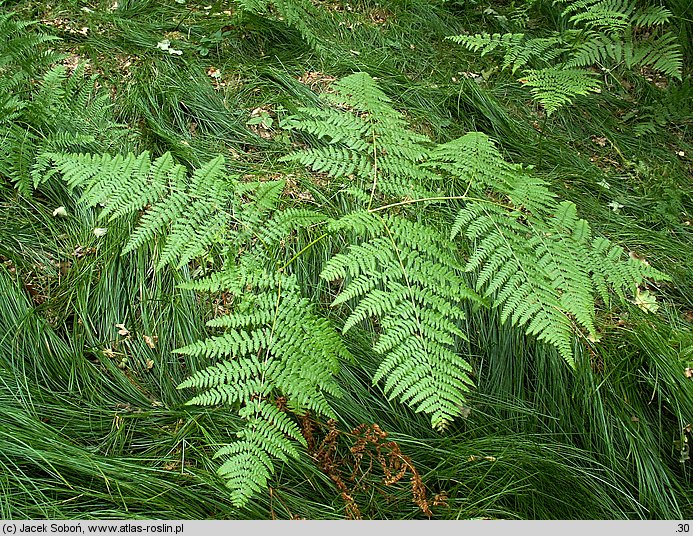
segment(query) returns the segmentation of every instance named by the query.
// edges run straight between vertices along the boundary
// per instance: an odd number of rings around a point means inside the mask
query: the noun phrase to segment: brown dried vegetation
[[[432,514],[424,483],[411,458],[403,453],[400,446],[396,441],[388,440],[388,434],[377,424],[362,423],[348,433],[338,430],[336,421],[329,419],[326,424],[318,423],[308,413],[302,417],[301,429],[308,446],[308,451],[320,468],[335,484],[345,505],[346,517],[350,519],[362,519],[361,509],[355,498],[357,494],[372,490],[379,483],[389,487],[403,480],[408,473],[410,476],[412,500],[426,516],[431,518]],[[445,493],[436,497],[436,504],[443,505]]]

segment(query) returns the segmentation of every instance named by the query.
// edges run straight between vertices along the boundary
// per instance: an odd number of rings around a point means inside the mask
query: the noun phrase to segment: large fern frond
[[[672,15],[670,11],[660,6],[637,7],[633,0],[555,0],[565,5],[562,15],[567,19],[567,28],[541,37],[531,38],[521,34],[496,34],[456,35],[447,38],[483,56],[496,50],[504,51],[502,68],[523,73],[520,81],[528,87],[538,102],[551,114],[564,105],[572,103],[575,97],[599,90],[600,84],[593,72],[584,68],[592,65],[609,66],[625,65],[628,69],[647,66],[668,76],[680,79],[683,62],[681,47],[672,33],[662,31],[661,27],[668,22]],[[651,31],[643,33],[643,27]]]
[[[206,405],[231,404],[239,407],[239,415],[247,420],[247,426],[237,434],[239,439],[220,449],[215,456],[226,459],[218,471],[232,491],[231,500],[238,506],[243,506],[254,493],[265,487],[274,470],[272,458],[287,461],[289,457],[299,457],[295,443],[306,444],[297,426],[281,408],[280,397],[286,398],[285,406],[297,412],[309,411],[319,415],[335,417],[325,395],[339,396],[340,390],[334,378],[342,359],[352,359],[340,337],[327,320],[318,315],[310,301],[300,295],[295,278],[267,272],[263,262],[246,258],[241,265],[192,284],[188,288],[230,292],[237,298],[231,314],[209,321],[209,327],[224,329],[223,333],[178,349],[178,353],[225,360],[191,375],[179,388],[194,387],[205,390],[187,403]]]
[[[563,65],[568,68],[581,67],[609,62],[621,63],[630,69],[637,67],[648,66],[668,76],[680,79],[683,60],[681,49],[675,36],[669,32],[659,36],[652,36],[645,40],[635,40],[631,30],[627,29],[622,35],[616,36],[598,32],[586,32],[579,43],[576,43],[569,58]]]
[[[63,56],[51,49],[47,45],[59,40],[56,36],[48,35],[36,29],[37,22],[17,20],[12,12],[0,14],[0,72],[13,68],[18,69],[28,77],[32,77],[41,72]]]
[[[10,179],[22,194],[29,195],[31,188],[31,172],[37,154],[49,151],[61,152],[65,151],[94,150],[98,145],[102,148],[123,138],[126,131],[112,120],[110,97],[106,94],[96,94],[94,77],[85,77],[84,66],[78,66],[69,76],[65,66],[51,64],[63,57],[48,48],[56,38],[40,33],[33,23],[15,20],[12,14],[2,14],[0,18],[0,126],[2,143],[0,147],[0,174]]]
[[[374,377],[373,382],[384,380],[384,388],[389,398],[397,398],[419,411],[430,414],[433,427],[443,429],[461,412],[464,396],[472,385],[470,365],[459,351],[458,342],[467,339],[459,324],[465,317],[463,302],[468,300],[479,301],[478,296],[466,285],[462,266],[455,256],[453,245],[432,228],[397,216],[375,216],[362,211],[358,218],[348,215],[348,221],[358,222],[356,228],[363,230],[363,219],[369,219],[367,226],[373,237],[359,244],[352,245],[346,253],[335,255],[326,265],[320,276],[328,281],[345,280],[345,287],[332,303],[335,307],[353,300],[357,302],[344,325],[345,332],[366,320],[377,318],[381,331],[373,350],[383,355],[383,360]],[[340,228],[349,227],[343,223]]]
[[[521,210],[511,210],[494,204],[472,203],[459,212],[454,229],[465,229],[467,238],[475,244],[466,269],[477,274],[476,288],[494,301],[494,306],[501,308],[501,322],[510,321],[513,325],[526,326],[526,333],[555,346],[566,361],[573,364],[572,338],[576,330],[582,330],[593,341],[599,338],[595,324],[595,300],[597,296],[608,304],[611,290],[624,299],[627,293],[632,295],[645,278],[666,279],[665,275],[638,261],[626,258],[622,249],[614,247],[603,238],[593,239],[589,223],[577,217],[575,204],[563,200],[551,215],[531,214]]]

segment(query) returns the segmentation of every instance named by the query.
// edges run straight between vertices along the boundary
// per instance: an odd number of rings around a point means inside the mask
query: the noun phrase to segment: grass
[[[206,362],[171,352],[201,337],[218,303],[177,287],[193,276],[187,270],[152,273],[150,251],[119,255],[134,221],[112,224],[103,238],[92,232],[103,224],[56,181],[29,195],[15,187],[29,176],[32,155],[46,148],[119,152],[150,150],[155,156],[169,150],[184,164],[195,167],[221,152],[234,172],[260,178],[289,174],[319,202],[340,204],[335,192],[312,183],[303,171],[278,162],[292,147],[278,123],[301,107],[317,105],[330,80],[362,69],[374,76],[415,127],[442,142],[474,129],[493,136],[509,160],[530,165],[562,196],[575,202],[592,227],[673,277],[655,289],[661,311],[651,316],[633,307],[609,318],[602,343],[582,346],[576,371],[557,366],[556,352],[500,324],[496,313],[470,314],[468,353],[474,357],[477,389],[469,401],[469,414],[444,435],[431,431],[429,420],[388,399],[369,381],[378,361],[368,348],[372,332],[359,332],[349,340],[356,362],[344,366],[339,376],[346,395],[334,405],[338,415],[337,466],[364,518],[410,519],[426,517],[414,502],[409,477],[387,486],[376,465],[358,484],[347,479],[356,464],[350,453],[360,423],[377,423],[411,460],[426,485],[434,519],[665,519],[693,517],[692,467],[681,449],[693,416],[693,384],[681,372],[692,364],[693,289],[690,178],[693,171],[690,41],[682,40],[687,56],[683,80],[661,88],[636,72],[609,75],[604,93],[583,98],[546,119],[512,77],[443,38],[482,27],[489,31],[510,31],[538,20],[551,21],[556,12],[541,3],[495,6],[416,0],[389,2],[322,2],[307,29],[320,39],[312,48],[296,29],[273,17],[205,9],[203,4],[138,0],[44,3],[25,0],[0,3],[0,10],[15,12],[17,20],[41,20],[41,30],[62,39],[56,46],[69,66],[79,59],[96,78],[83,103],[105,95],[109,105],[75,107],[74,95],[53,100],[53,115],[42,114],[39,101],[30,99],[20,120],[8,118],[33,135],[21,163],[0,166],[0,514],[1,518],[125,519],[329,519],[349,517],[348,504],[332,477],[311,456],[282,466],[269,488],[243,509],[233,508],[210,455],[240,427],[232,411],[184,406],[187,396],[175,386]],[[295,263],[307,284],[319,285],[316,266],[341,244],[322,243]],[[670,1],[678,35],[690,36],[687,0]],[[269,129],[247,123],[259,109],[274,119]],[[41,91],[34,74],[23,81],[23,96]],[[68,144],[55,136],[63,131],[93,137]],[[171,55],[155,46],[165,38],[183,55]],[[293,246],[298,251],[316,237],[307,236]],[[66,207],[66,219],[52,216],[59,206]],[[314,423],[323,438],[328,423]]]

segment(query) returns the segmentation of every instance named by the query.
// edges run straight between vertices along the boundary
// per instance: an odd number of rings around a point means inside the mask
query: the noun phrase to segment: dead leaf
[[[78,259],[80,259],[88,255],[92,255],[96,252],[96,248],[90,247],[85,248],[81,246],[77,246],[73,252],[73,256],[74,256]]]
[[[118,330],[119,335],[123,336],[127,336],[131,333],[129,331],[125,326],[125,325],[121,323],[122,324],[115,324],[115,327],[119,328],[119,332]]]
[[[629,257],[634,260],[636,260],[640,262],[646,266],[650,265],[648,261],[644,260],[646,258],[639,255],[635,252],[634,251],[630,251],[629,253]]]
[[[149,348],[154,349],[156,346],[156,342],[158,342],[158,336],[153,336],[143,335],[143,338],[145,342]]]
[[[693,378],[693,368],[688,367],[684,369],[684,374],[686,377],[687,378]]]
[[[448,507],[448,497],[447,493],[444,491],[439,493],[434,496],[432,504],[433,506],[437,506]]]
[[[154,363],[154,361],[150,359],[149,358],[146,362],[146,370],[152,370]]]
[[[321,91],[327,91],[328,88],[337,78],[318,71],[308,71],[299,77],[298,80],[302,83],[311,87],[311,89]]]

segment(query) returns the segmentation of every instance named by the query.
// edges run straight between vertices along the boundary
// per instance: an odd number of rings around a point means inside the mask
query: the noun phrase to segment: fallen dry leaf
[[[640,262],[646,266],[650,265],[648,261],[646,261],[645,257],[639,255],[635,252],[634,251],[630,251],[629,253],[629,257],[634,260],[636,260]]]
[[[448,497],[447,493],[444,491],[439,493],[434,496],[432,504],[433,506],[437,506],[448,507]]]
[[[73,252],[73,255],[78,259],[85,257],[85,256],[94,254],[97,250],[95,248],[91,247],[84,248],[83,246],[77,246]]]
[[[158,336],[153,336],[143,335],[143,338],[145,342],[149,348],[154,349],[156,346],[156,342],[158,342]]]
[[[125,326],[125,325],[121,323],[122,324],[115,324],[115,327],[119,328],[119,332],[118,330],[119,335],[124,336],[130,335],[129,334],[130,332],[129,331]]]

